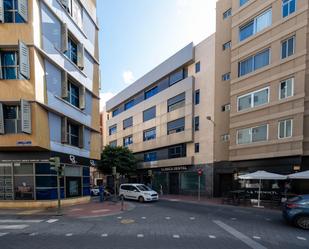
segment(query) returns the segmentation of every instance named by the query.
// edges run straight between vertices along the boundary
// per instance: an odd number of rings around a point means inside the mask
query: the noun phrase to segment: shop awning
[[[309,179],[309,170],[305,171],[304,171],[288,175],[288,178],[291,179]]]
[[[255,172],[243,175],[238,176],[239,179],[244,179],[248,180],[252,179],[261,180],[283,180],[287,179],[287,176],[278,174],[272,173],[265,171],[257,171]]]

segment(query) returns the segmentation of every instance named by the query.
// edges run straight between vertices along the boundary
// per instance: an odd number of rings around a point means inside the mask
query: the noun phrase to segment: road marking
[[[70,233],[65,234],[66,237],[70,237],[74,234]]]
[[[209,235],[208,237],[212,239],[215,239],[217,237],[213,235]]]
[[[29,234],[29,236],[35,236],[39,234],[36,232],[34,233]]]
[[[146,219],[146,217],[141,217],[141,219]]]
[[[84,209],[82,208],[72,208],[74,209],[71,209],[69,210],[74,212],[75,211],[82,211]]]
[[[173,238],[178,239],[180,238],[180,235],[175,234],[174,233]]]
[[[101,237],[108,237],[108,234],[104,233],[106,234],[101,234]]]
[[[118,219],[122,219],[122,217],[120,216],[118,217],[116,218]]]
[[[253,236],[254,239],[260,240],[262,238],[258,236]]]
[[[190,220],[195,220],[195,217],[190,217]]]
[[[256,249],[265,249],[267,248],[253,240],[242,233],[238,231],[232,227],[224,223],[219,220],[213,220],[213,222],[219,226],[227,232],[231,234],[235,237],[237,238],[246,244],[251,248]]]
[[[44,220],[29,220],[13,219],[9,219],[5,220],[0,220],[0,223],[39,223],[43,221]]]
[[[145,236],[142,234],[137,234],[137,238],[143,238]]]
[[[230,219],[232,220],[236,220],[238,219],[234,217],[232,218]]]
[[[27,210],[25,211],[23,211],[16,214],[20,215],[29,215],[41,212],[44,210]]]
[[[307,239],[303,237],[297,236],[297,239],[301,240],[306,241]]]
[[[0,237],[7,235],[9,233],[0,233]]]
[[[178,200],[180,199],[169,199],[169,201],[176,202],[180,201]]]
[[[170,220],[172,218],[170,217],[165,217],[166,220]]]
[[[265,218],[266,221],[271,221],[271,219],[269,218]]]
[[[58,219],[50,219],[45,222],[49,223],[53,223],[58,221]]]
[[[17,229],[23,229],[29,226],[30,225],[21,224],[19,225],[0,225],[0,229],[8,229],[12,230]]]
[[[93,210],[90,212],[94,213],[107,212],[111,210],[109,209],[100,209],[98,210]]]

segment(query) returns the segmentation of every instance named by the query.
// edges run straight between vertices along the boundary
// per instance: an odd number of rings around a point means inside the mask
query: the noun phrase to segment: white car
[[[124,199],[128,199],[137,200],[140,202],[149,201],[157,201],[159,198],[158,193],[147,186],[143,184],[122,184],[120,185],[119,196],[122,197],[122,195]]]

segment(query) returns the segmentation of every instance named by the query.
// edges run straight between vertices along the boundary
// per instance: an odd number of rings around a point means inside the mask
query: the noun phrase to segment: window
[[[129,145],[133,143],[133,138],[131,134],[130,136],[128,136],[124,138],[123,139],[123,145],[124,147],[128,147]]]
[[[195,105],[198,105],[200,102],[200,90],[196,90],[195,93]]]
[[[288,120],[279,121],[278,126],[278,137],[279,139],[292,137],[293,124],[293,120],[292,119],[288,119]]]
[[[230,135],[228,134],[224,134],[221,136],[221,140],[224,142],[225,142],[229,141],[230,137]]]
[[[269,101],[269,89],[268,87],[263,89],[238,97],[237,99],[238,107],[238,111],[241,111],[247,109],[256,107],[262,105],[267,104]]]
[[[130,117],[124,120],[123,121],[123,128],[124,130],[132,126],[133,124],[133,117]]]
[[[28,10],[27,9],[27,1],[25,8],[21,9],[18,9],[18,1],[16,0],[4,0],[3,2],[4,18],[4,22],[7,23],[25,23],[25,21],[27,21]],[[24,3],[19,3],[22,4]]]
[[[79,126],[75,124],[68,122],[67,127],[67,140],[70,145],[78,147],[79,145]]]
[[[148,152],[150,153],[145,153],[144,156],[144,162],[156,161],[157,159],[157,153],[155,152]]]
[[[239,3],[240,7],[247,3],[249,0],[239,0]]]
[[[80,102],[79,97],[80,99],[79,92],[79,87],[72,83],[73,82],[68,81],[68,99],[67,97],[68,102],[69,102],[76,107],[80,108],[79,107],[79,100]]]
[[[185,74],[186,74],[184,69],[181,69],[173,73],[169,76],[169,86],[171,86],[178,82],[182,80],[186,77]]]
[[[78,50],[77,46],[78,47],[76,42],[70,37],[68,37],[68,41],[67,52],[66,50],[65,54],[73,63],[77,65],[78,59]]]
[[[168,148],[168,157],[169,159],[176,158],[185,157],[186,155],[186,149],[185,145],[180,145],[176,146]]]
[[[146,141],[156,139],[156,127],[155,127],[153,128],[152,128],[143,132],[143,141]]]
[[[279,96],[280,99],[284,99],[293,96],[294,88],[294,78],[290,78],[285,80],[280,83]]]
[[[5,133],[8,134],[21,133],[21,113],[20,106],[12,105],[3,105],[3,109],[4,127]]]
[[[112,147],[117,147],[117,140],[114,140],[110,142],[109,145]]]
[[[255,55],[251,56],[244,60],[240,62],[239,63],[239,77],[243,76],[259,69],[265,66],[269,65],[270,61],[270,50],[269,48]]]
[[[296,8],[296,0],[282,0],[282,14],[283,18],[288,16],[289,15],[295,12]]]
[[[0,75],[2,75],[1,79],[18,79],[19,73],[18,53],[17,51],[1,51],[1,61],[0,65],[1,71]]]
[[[267,11],[263,12],[263,13],[244,25],[240,27],[239,32],[239,40],[242,41],[255,34],[272,25],[272,9],[268,9]]]
[[[294,54],[295,50],[295,36],[291,37],[281,43],[281,58],[284,59]]]
[[[158,86],[156,86],[151,89],[145,92],[144,97],[144,99],[147,99],[157,94],[158,92]]]
[[[231,48],[231,41],[224,43],[223,46],[223,50],[227,50],[227,49]]]
[[[266,141],[268,138],[268,125],[266,124],[262,125],[257,127],[241,129],[237,131],[237,144],[247,144],[257,142]]]
[[[232,15],[232,9],[231,8],[229,9],[223,13],[223,19],[225,19]]]
[[[114,126],[109,127],[109,135],[113,135],[114,134],[117,132],[117,125],[112,125]]]
[[[64,0],[66,1],[61,1],[64,7],[67,11],[72,17],[73,19],[79,27],[82,27],[82,8],[78,1],[79,0]]]
[[[231,105],[229,104],[227,104],[221,107],[222,112],[225,112],[230,111],[231,107]]]
[[[222,75],[222,79],[223,81],[227,81],[230,80],[230,72],[226,73]]]
[[[185,93],[186,92],[182,93],[172,98],[168,99],[167,103],[168,107],[167,105],[168,112],[170,112],[185,106]]]
[[[120,115],[120,109],[118,108],[112,111],[112,117],[114,117],[118,115],[119,113]]]
[[[184,131],[185,127],[185,118],[181,118],[176,120],[175,120],[168,123],[167,124],[167,134],[169,135],[175,133],[181,132]]]
[[[195,65],[195,73],[201,72],[200,71],[200,62],[197,62]]]
[[[194,119],[194,129],[195,131],[199,131],[199,116],[196,116]]]
[[[134,99],[132,100],[128,101],[130,102],[125,103],[124,108],[124,110],[127,110],[133,107],[134,105]]]
[[[143,122],[145,122],[152,119],[156,117],[156,106],[155,106],[153,107],[152,107],[144,111],[143,112]]]
[[[200,144],[199,143],[195,143],[195,153],[199,153],[199,148]]]

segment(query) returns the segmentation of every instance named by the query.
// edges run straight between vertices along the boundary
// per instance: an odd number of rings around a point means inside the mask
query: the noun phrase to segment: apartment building
[[[98,25],[96,17],[96,0],[0,0],[0,54],[1,58],[0,71],[0,200],[51,200],[57,198],[56,179],[56,172],[50,169],[49,157],[60,157],[61,162],[64,166],[64,176],[61,181],[61,194],[63,198],[79,197],[81,198],[89,196],[90,171],[89,166],[95,164],[100,155],[99,96],[99,76]]]

